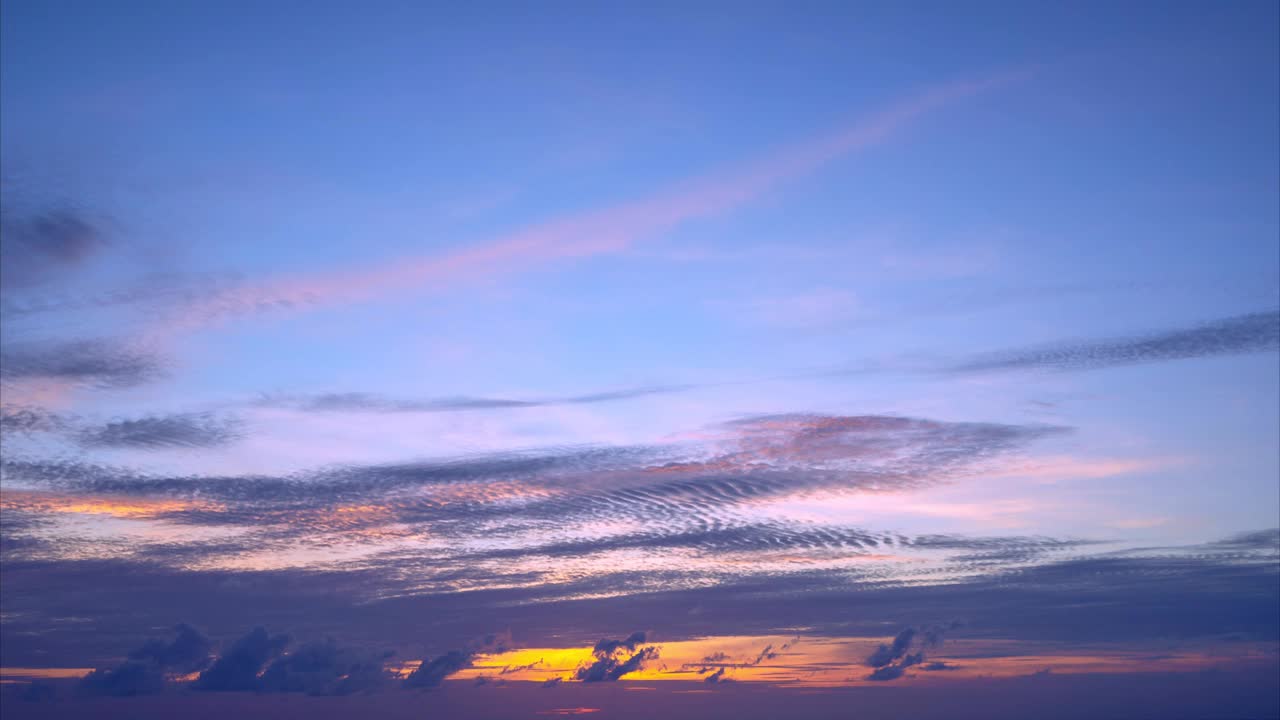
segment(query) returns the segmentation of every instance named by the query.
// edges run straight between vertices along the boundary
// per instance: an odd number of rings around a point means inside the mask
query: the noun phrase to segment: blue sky
[[[719,567],[703,545],[657,560],[689,528],[839,528],[912,537],[920,556],[875,570],[908,585],[921,582],[916,563],[980,583],[1010,572],[1169,548],[1197,556],[1224,538],[1280,527],[1280,383],[1276,357],[1280,274],[1280,13],[1274,3],[965,3],[659,4],[645,8],[566,2],[531,5],[288,3],[5,3],[0,48],[4,217],[5,486],[14,566],[93,562],[105,542],[132,563],[214,536],[227,544],[162,561],[165,572],[338,572],[354,557],[395,595],[410,566],[430,575],[483,551],[493,531],[540,557],[463,584],[568,597],[565,578],[606,584],[618,565],[643,573],[668,564],[685,575],[643,586],[681,592],[745,577],[780,579],[776,558],[746,553]],[[1066,553],[980,567],[922,549],[937,535],[1024,547],[1030,537],[1074,543]],[[439,469],[511,461],[564,462],[571,470],[476,471],[437,498]],[[809,550],[802,562],[837,575],[870,560]],[[568,531],[601,549],[592,561],[556,555]],[[564,503],[565,524],[547,526],[541,503]],[[442,504],[430,513],[403,505],[417,492]],[[643,525],[661,541],[616,545]],[[84,661],[109,657],[115,640],[99,639]],[[13,656],[29,666],[42,649],[26,642]],[[657,472],[679,474],[688,485],[654,485]],[[165,621],[201,623],[196,609]],[[1274,646],[1274,622],[1258,636]]]

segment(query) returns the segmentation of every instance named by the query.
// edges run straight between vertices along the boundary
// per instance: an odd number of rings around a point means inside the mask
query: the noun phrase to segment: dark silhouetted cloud
[[[419,667],[407,676],[403,683],[405,687],[414,688],[430,688],[437,687],[447,677],[471,665],[471,654],[466,652],[454,650],[434,658],[424,658]]]
[[[597,642],[593,649],[594,663],[577,668],[574,677],[583,682],[596,682],[615,681],[623,676],[641,669],[645,661],[658,658],[658,649],[653,646],[641,647],[646,639],[646,633],[638,631],[624,639],[616,640],[605,638]]]
[[[889,664],[906,654],[915,638],[916,632],[915,628],[907,628],[898,634],[891,644],[882,644],[867,659],[867,664],[873,667],[881,667]]]
[[[272,636],[262,627],[257,627],[238,640],[207,669],[200,674],[193,686],[197,689],[212,691],[247,691],[260,689],[259,675],[268,662],[284,651],[290,641],[289,636],[283,634]]]
[[[299,692],[314,695],[345,695],[361,692],[370,692],[383,688],[391,678],[383,666],[384,658],[349,648],[340,647],[330,639],[323,642],[304,644],[273,661],[261,675],[260,690],[264,692]]]
[[[164,689],[167,674],[185,674],[204,668],[209,662],[211,643],[198,630],[184,623],[175,627],[176,637],[170,642],[153,638],[129,653],[128,660],[113,668],[108,669],[98,668],[77,683],[77,694],[91,696],[131,696],[156,693]]]
[[[212,642],[192,626],[184,623],[174,627],[178,637],[169,642],[153,638],[129,654],[129,659],[136,661],[147,661],[164,670],[181,674],[185,674],[202,670],[208,665],[212,649]]]
[[[946,631],[960,626],[959,622],[953,622],[948,625],[932,625],[921,628],[906,628],[899,633],[890,644],[881,644],[866,660],[867,665],[876,669],[866,677],[870,681],[890,681],[902,677],[907,669],[924,663],[926,658],[922,648],[913,653],[909,652],[912,647],[923,648],[935,648],[940,646]],[[932,669],[945,669],[941,667]]]
[[[140,662],[127,662],[111,669],[97,669],[81,679],[77,686],[77,692],[82,695],[91,696],[105,696],[124,697],[156,693],[164,689],[164,678],[161,670],[151,664]]]
[[[729,679],[725,677],[726,668],[720,667],[714,672],[709,674],[704,678],[704,682],[709,683],[729,682]]]

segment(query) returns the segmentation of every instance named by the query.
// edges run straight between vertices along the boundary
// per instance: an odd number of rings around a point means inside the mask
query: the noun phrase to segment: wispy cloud
[[[1039,369],[1062,370],[1090,370],[1118,366],[1158,362],[1192,358],[1274,351],[1280,348],[1280,311],[1251,313],[1217,320],[1192,327],[1142,335],[1060,344],[1034,349],[1004,351],[978,357],[949,367],[948,371],[954,373],[994,372]]]
[[[222,318],[264,310],[356,301],[396,291],[444,287],[472,277],[527,270],[555,261],[615,253],[628,249],[638,240],[651,237],[689,221],[733,210],[782,184],[804,176],[837,159],[884,142],[916,120],[962,100],[1013,83],[1030,75],[1025,70],[937,86],[865,117],[862,121],[817,138],[794,144],[722,172],[680,184],[645,199],[549,221],[462,250],[440,255],[402,258],[385,266],[296,277],[237,288],[183,307],[162,326],[153,329],[148,336],[201,325]]]
[[[60,274],[79,267],[106,243],[101,228],[82,211],[72,207],[60,207],[43,212],[16,217],[13,212],[7,211],[0,222],[0,231],[4,236],[4,243],[0,245],[0,286],[7,290],[24,288],[53,280]]]
[[[64,342],[8,344],[0,355],[0,379],[6,382],[31,381],[49,381],[88,386],[117,388],[137,386],[159,377],[165,368],[161,357],[150,351],[113,338]]]
[[[208,448],[230,444],[241,436],[240,423],[233,418],[218,417],[210,413],[192,413],[116,420],[100,426],[84,429],[77,434],[77,440],[86,447],[128,448],[143,449]]]
[[[372,393],[354,392],[301,395],[275,394],[262,396],[251,403],[260,407],[276,407],[308,412],[428,413],[524,408],[592,404],[627,400],[649,396],[683,392],[694,389],[694,385],[661,385],[600,392],[556,398],[526,399],[463,396],[432,398],[395,398]]]

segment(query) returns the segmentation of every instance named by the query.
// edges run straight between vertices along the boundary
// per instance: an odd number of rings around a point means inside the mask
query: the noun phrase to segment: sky
[[[874,713],[996,717],[1015,699],[1098,717],[1280,717],[1280,10],[1274,2],[650,3],[43,2],[4,0],[0,22],[0,699],[17,717],[330,716],[437,709],[448,717],[773,715],[837,717],[853,704]]]

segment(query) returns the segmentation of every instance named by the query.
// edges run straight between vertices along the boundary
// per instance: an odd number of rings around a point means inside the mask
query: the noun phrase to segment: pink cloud
[[[718,173],[682,183],[644,199],[546,222],[467,248],[441,254],[409,257],[375,267],[298,276],[238,288],[184,309],[178,316],[169,318],[154,334],[194,328],[224,317],[262,309],[360,301],[389,292],[432,289],[466,280],[525,269],[555,261],[622,252],[639,240],[653,236],[689,220],[714,216],[737,208],[785,182],[801,177],[843,156],[879,144],[915,120],[955,102],[1026,77],[1025,71],[942,85],[898,103],[834,133],[792,145]]]

